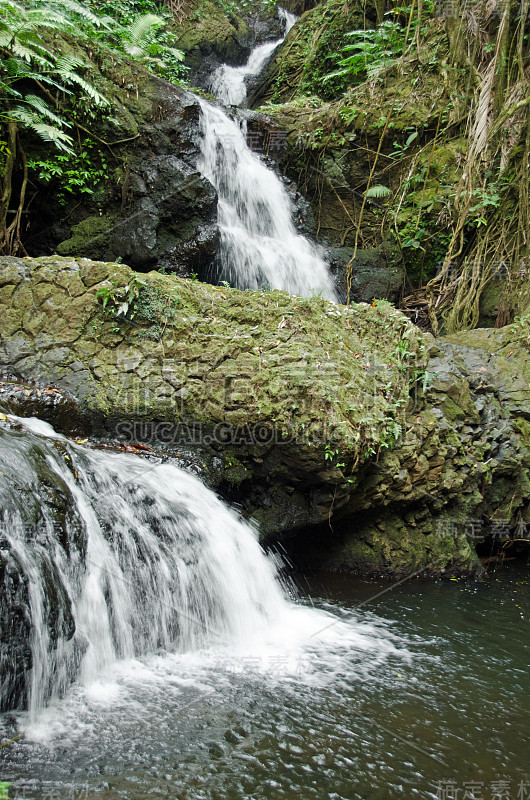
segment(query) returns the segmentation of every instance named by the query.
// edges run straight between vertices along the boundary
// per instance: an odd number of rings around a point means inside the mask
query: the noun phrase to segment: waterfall
[[[248,643],[259,637],[288,604],[276,577],[274,562],[262,553],[255,531],[226,506],[194,476],[170,464],[150,463],[136,456],[90,449],[66,440],[43,421],[19,420],[24,430],[0,429],[2,518],[0,537],[0,576],[6,575],[0,605],[3,620],[13,618],[14,602],[9,606],[13,574],[27,587],[25,616],[31,620],[31,675],[25,677],[31,716],[63,693],[74,679],[87,685],[116,661],[157,652],[183,652],[220,644]],[[14,670],[9,649],[1,651],[0,678]]]
[[[251,53],[245,65],[238,67],[234,67],[227,65],[222,65],[215,71],[210,82],[211,91],[221,102],[227,105],[239,105],[245,100],[247,92],[246,83],[246,77],[259,75],[271,55],[285,37],[296,21],[297,17],[284,9],[280,8],[279,13],[284,29],[284,36],[280,39],[257,46]]]
[[[247,144],[246,121],[232,119],[217,106],[201,99],[201,156],[198,168],[218,192],[218,223],[220,232],[219,265],[223,277],[236,287],[252,289],[274,288],[309,297],[313,292],[333,301],[337,299],[322,249],[297,232],[293,219],[293,208],[287,191],[281,180]],[[245,77],[259,72],[267,58],[280,41],[256,47],[245,66],[238,68],[223,66],[214,75],[212,85],[219,99],[226,103],[242,102],[246,94]],[[294,17],[286,12],[287,28],[294,22]]]

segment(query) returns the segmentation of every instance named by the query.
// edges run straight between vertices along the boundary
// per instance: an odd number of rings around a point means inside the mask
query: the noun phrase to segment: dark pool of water
[[[358,605],[389,585],[330,575],[313,576],[303,582],[304,600],[337,615],[337,629],[314,635],[315,644],[286,654],[281,648],[251,654],[224,652],[186,656],[159,655],[123,666],[88,691],[75,689],[61,704],[31,726],[23,716],[4,715],[0,730],[4,739],[26,730],[25,737],[0,750],[0,780],[10,782],[9,798],[99,798],[211,800],[292,798],[298,800],[386,800],[393,798],[448,798],[486,800],[526,800],[530,798],[529,695],[530,588],[528,567],[520,564],[492,568],[481,582],[461,580],[433,583],[410,581],[359,607]]]

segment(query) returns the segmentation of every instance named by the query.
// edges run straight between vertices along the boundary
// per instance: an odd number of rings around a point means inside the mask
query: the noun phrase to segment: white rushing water
[[[337,298],[332,279],[323,256],[323,250],[298,233],[293,221],[294,211],[287,191],[281,180],[247,144],[246,121],[232,118],[217,106],[200,99],[202,114],[201,158],[198,166],[200,171],[214,186],[218,194],[218,222],[220,233],[219,264],[223,278],[238,288],[255,290],[273,288],[304,296],[320,295],[334,302]],[[280,41],[256,47],[245,66],[237,68],[223,66],[216,71],[213,81],[213,89],[222,102],[232,104],[241,103],[246,95],[245,77],[259,73],[269,56]],[[287,29],[294,24],[295,17],[284,11]]]
[[[245,65],[234,67],[227,65],[220,66],[214,73],[210,82],[211,91],[221,102],[227,105],[240,105],[246,99],[247,91],[246,78],[259,75],[269,58],[288,33],[298,18],[284,9],[280,8],[279,13],[284,29],[284,35],[280,39],[257,46],[251,53]]]
[[[279,177],[247,146],[245,122],[238,124],[220,109],[201,99],[202,117],[202,158],[198,169],[209,179],[218,192],[218,222],[221,236],[219,257],[222,274],[233,286],[257,290],[263,287],[281,289],[293,294],[305,296],[317,294],[334,301],[336,296],[332,280],[320,248],[298,233],[293,222],[293,209],[287,192]]]
[[[255,531],[243,522],[194,476],[172,465],[153,465],[134,456],[86,449],[57,436],[49,425],[38,420],[20,420],[25,427],[49,440],[65,442],[67,456],[48,447],[46,451],[47,466],[68,488],[72,510],[68,554],[54,532],[54,509],[44,503],[41,509],[46,525],[46,548],[31,546],[31,535],[19,513],[3,520],[2,530],[28,579],[33,630],[33,658],[31,707],[34,712],[69,683],[63,671],[74,670],[78,679],[87,684],[117,660],[152,653],[158,649],[188,651],[221,642],[234,644],[258,638],[288,602],[276,578],[274,563],[262,553]],[[46,596],[50,599],[50,574],[57,577],[58,610],[71,605],[76,637],[72,640],[46,625],[43,607]],[[83,658],[74,668],[71,663],[75,646]]]
[[[402,648],[391,632],[370,622],[293,603],[278,579],[275,560],[262,552],[255,530],[217,498],[198,478],[172,465],[151,463],[137,456],[90,449],[68,441],[40,420],[13,418],[3,424],[2,455],[6,475],[16,470],[18,486],[42,492],[39,528],[25,518],[23,506],[3,517],[0,529],[4,550],[27,583],[33,666],[29,682],[30,713],[24,726],[27,736],[45,740],[66,727],[72,732],[91,703],[112,702],[137,685],[171,685],[177,680],[219,681],[225,675],[227,659],[241,669],[249,658],[258,673],[299,677],[301,658],[308,677],[318,673],[319,680],[340,682],[346,659],[350,665],[356,652],[362,659],[356,668],[369,671]],[[58,511],[49,488],[41,483],[43,468],[68,498],[65,535],[56,525]]]

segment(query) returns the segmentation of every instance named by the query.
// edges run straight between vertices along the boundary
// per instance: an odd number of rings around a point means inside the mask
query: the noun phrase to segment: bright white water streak
[[[284,290],[291,294],[306,296],[318,294],[333,302],[337,299],[332,280],[319,248],[297,232],[293,222],[293,211],[287,191],[281,181],[246,144],[246,124],[242,121],[242,127],[220,109],[203,100],[199,100],[202,110],[202,136],[199,169],[218,191],[218,223],[221,237],[219,257],[222,274],[231,284],[243,289],[259,290],[265,287]]]
[[[15,418],[29,433],[9,432],[19,443],[20,479],[29,474],[20,443],[29,436],[32,453],[39,445],[49,468],[67,486],[73,506],[67,553],[54,536],[51,518],[45,552],[36,545],[34,535],[12,519],[2,527],[30,583],[30,609],[34,631],[32,647],[34,661],[32,707],[23,726],[28,737],[45,740],[75,729],[100,704],[126,706],[135,686],[151,687],[150,692],[168,692],[168,701],[188,683],[197,691],[210,691],[238,671],[247,671],[276,680],[300,680],[318,685],[339,685],[344,678],[374,676],[377,666],[390,657],[409,658],[409,652],[387,623],[370,616],[311,608],[291,601],[277,579],[275,561],[265,555],[258,544],[256,532],[192,475],[172,465],[156,465],[132,455],[106,453],[69,442],[40,420]],[[76,629],[71,639],[44,628],[42,605],[46,589],[43,565],[55,566],[71,607]],[[76,643],[83,657],[71,658]],[[56,649],[52,651],[51,640],[58,636]]]
[[[212,93],[223,103],[229,105],[240,105],[245,99],[247,94],[246,77],[259,75],[267,61],[273,52],[283,40],[298,18],[284,9],[280,8],[279,14],[284,26],[284,37],[258,46],[252,51],[246,64],[239,67],[232,67],[228,65],[222,65],[214,72],[210,83]]]

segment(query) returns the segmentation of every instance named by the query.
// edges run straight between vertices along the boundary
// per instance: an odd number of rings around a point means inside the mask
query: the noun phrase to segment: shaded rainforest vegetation
[[[530,297],[528,164],[530,143],[529,40],[529,1],[414,0],[408,7],[379,0],[375,4],[329,0],[310,8],[311,2],[294,0],[283,5],[302,16],[251,91],[249,104],[271,116],[289,133],[278,163],[312,201],[317,236],[331,247],[343,249],[344,292],[348,297],[362,253],[380,250],[389,264],[400,264],[403,276],[397,300],[414,321],[438,334],[477,326],[486,298],[494,311],[492,319],[500,327],[525,313]],[[164,6],[147,2],[108,4],[99,0],[81,4],[70,1],[16,3],[0,2],[1,91],[2,96],[0,246],[2,254],[25,254],[31,234],[32,203],[50,189],[67,216],[73,206],[96,201],[110,181],[123,180],[124,164],[117,163],[112,146],[136,135],[133,125],[123,125],[124,91],[133,117],[149,73],[179,83],[186,82],[186,67],[195,64],[214,50],[233,62],[243,63],[249,50],[245,36],[254,20],[273,13],[274,3],[231,3],[226,0],[197,0]]]
[[[323,205],[336,207],[330,225],[322,214],[321,225],[333,245],[353,248],[348,266],[348,291],[360,248],[376,248],[383,239],[407,269],[401,295],[405,305],[436,332],[474,327],[479,319],[479,302],[486,288],[495,288],[498,301],[497,325],[505,324],[528,305],[528,166],[530,127],[528,5],[506,2],[414,2],[406,8],[380,3],[359,8],[333,0],[306,13],[295,27],[255,93],[253,102],[282,119],[291,134],[292,147],[286,158],[291,171],[297,170],[301,186],[312,189],[318,218]]]

